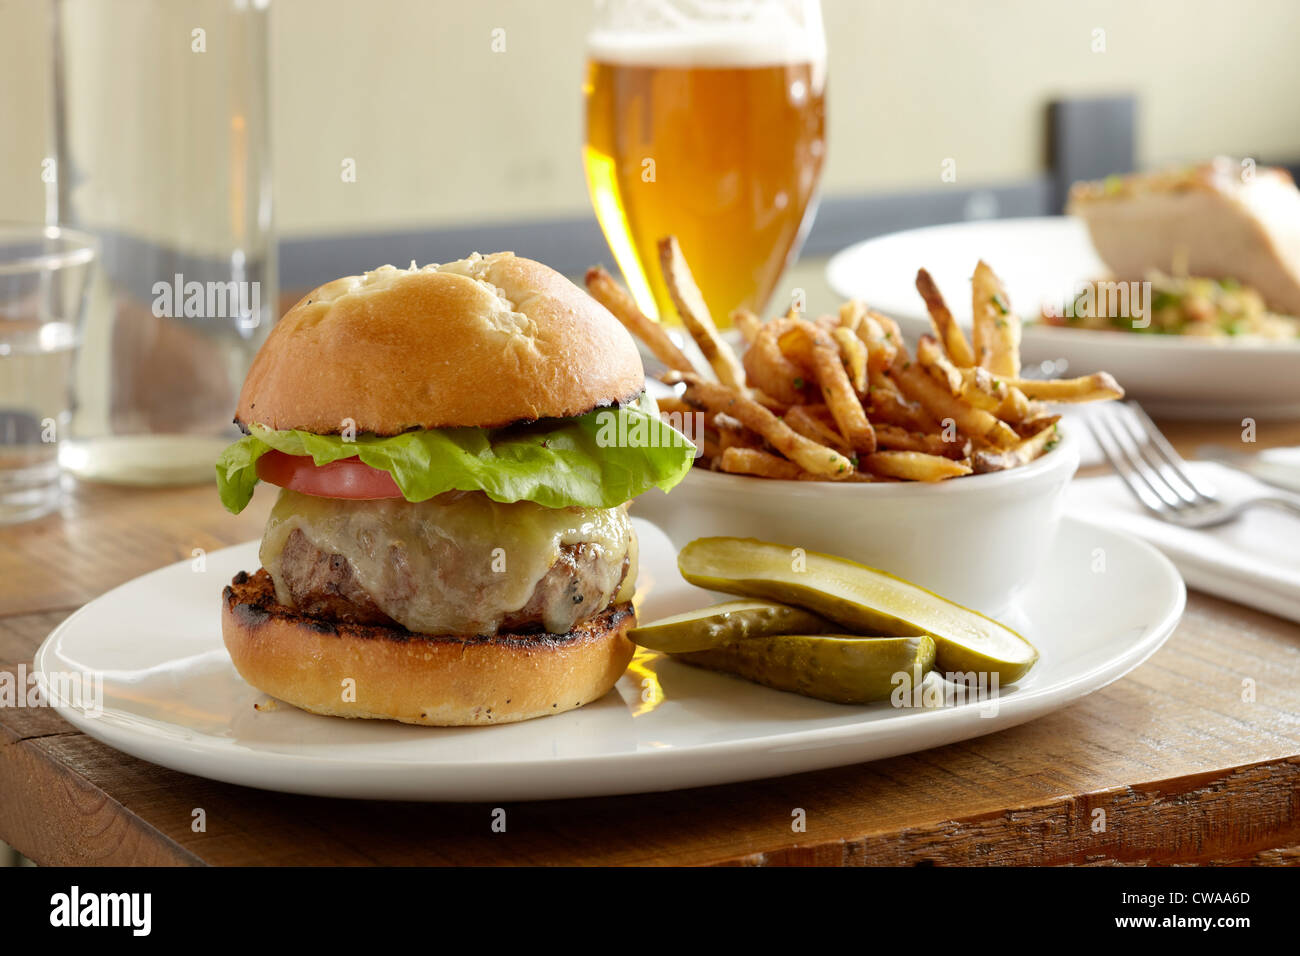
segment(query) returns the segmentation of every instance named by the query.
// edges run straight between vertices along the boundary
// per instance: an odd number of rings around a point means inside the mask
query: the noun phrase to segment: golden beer
[[[676,315],[659,272],[656,242],[675,233],[716,322],[725,325],[732,310],[741,306],[763,312],[787,264],[794,259],[812,217],[825,150],[825,58],[763,60],[763,51],[714,48],[702,64],[700,50],[659,51],[639,47],[625,55],[592,45],[584,87],[586,110],[585,169],[595,211],[620,269],[640,307],[651,316]]]

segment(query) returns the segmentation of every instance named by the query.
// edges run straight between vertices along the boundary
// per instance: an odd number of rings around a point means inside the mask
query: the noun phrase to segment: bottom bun
[[[388,719],[433,726],[477,725],[514,722],[569,711],[604,696],[624,672],[636,649],[625,633],[636,624],[631,603],[616,604],[566,634],[500,634],[490,637],[429,636],[394,628],[330,622],[312,618],[277,603],[270,575],[263,569],[252,575],[241,572],[223,592],[222,626],[224,641],[238,672],[249,684],[276,698],[313,713],[342,717]]]

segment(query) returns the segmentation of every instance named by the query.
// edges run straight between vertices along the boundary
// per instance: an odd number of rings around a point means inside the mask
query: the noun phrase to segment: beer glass
[[[732,310],[742,306],[762,313],[788,263],[794,259],[812,220],[825,150],[826,49],[819,2],[807,0],[597,0],[594,26],[589,36],[584,92],[586,112],[585,169],[594,208],[617,264],[640,307],[652,317],[675,315],[658,267],[657,240],[676,234],[715,320],[725,325]]]

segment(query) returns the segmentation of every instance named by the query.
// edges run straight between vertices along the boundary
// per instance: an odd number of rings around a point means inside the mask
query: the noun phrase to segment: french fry
[[[1061,414],[1051,414],[1043,413],[1034,417],[1028,418],[1014,426],[1021,438],[1025,438],[1035,435],[1040,431],[1057,423],[1061,418]]]
[[[839,308],[839,321],[841,326],[850,329],[856,333],[866,315],[866,307],[861,301],[855,299],[844,302]]]
[[[976,407],[992,412],[998,409],[1006,397],[1006,386],[1004,381],[995,377],[986,368],[975,367],[961,369],[963,381],[962,388],[962,397],[968,402]]]
[[[941,342],[948,357],[956,366],[964,368],[975,365],[974,355],[965,335],[953,317],[931,276],[925,269],[920,269],[917,274],[915,284],[927,307],[937,338]]]
[[[987,264],[981,259],[977,264],[972,281],[972,300],[974,351],[977,364],[988,369],[996,375],[1012,378],[1019,377],[1020,363],[1021,319],[1012,309],[1004,286]]]
[[[815,442],[832,448],[844,455],[849,449],[842,437],[813,413],[804,405],[794,405],[786,412],[783,419],[793,430]]]
[[[776,320],[782,323],[779,331],[778,342],[784,355],[797,365],[811,372],[813,368],[812,351],[812,336],[810,331],[815,335],[817,330],[811,320],[797,316]]]
[[[885,329],[874,315],[868,313],[863,315],[857,327],[857,334],[868,350],[868,370],[873,375],[891,366],[898,352],[900,346],[888,338]]]
[[[701,436],[710,436],[716,445],[718,435],[716,425],[716,414],[690,401],[683,395],[657,399],[661,419],[679,430],[695,429]]]
[[[728,447],[721,453],[719,469],[724,472],[787,480],[799,479],[804,473],[800,466],[791,461],[761,450],[752,448]]]
[[[835,421],[827,405],[823,403],[808,403],[800,407],[806,412],[819,420],[825,425],[833,430],[835,427]]]
[[[721,450],[716,432],[707,429],[702,439],[701,448],[701,454],[698,461],[706,465],[711,465],[722,454]]]
[[[1054,423],[1027,438],[1021,440],[1011,447],[997,452],[980,450],[972,454],[972,465],[975,473],[980,474],[1009,469],[1025,465],[1053,447],[1059,439],[1058,426]]]
[[[868,375],[867,370],[868,354],[866,346],[853,330],[845,327],[837,327],[830,334],[839,347],[842,358],[848,370],[854,390],[860,394],[866,392],[868,387]]]
[[[940,347],[938,341],[932,336],[925,334],[919,337],[916,353],[918,363],[924,368],[955,397],[962,397],[964,384],[962,373],[949,359]]]
[[[984,438],[997,447],[1004,448],[1014,445],[1018,440],[1016,433],[1006,424],[987,411],[974,407],[952,395],[920,366],[904,359],[901,354],[889,372],[904,395],[917,402],[942,424],[945,419],[952,421],[961,432],[969,436]]]
[[[684,324],[722,384],[740,387],[745,385],[745,374],[740,362],[727,342],[721,338],[678,244],[676,237],[671,236],[660,240],[658,244],[662,274],[672,299]]]
[[[713,415],[713,428],[717,431],[719,449],[724,452],[729,449],[736,447],[745,448],[756,448],[761,446],[763,440],[732,416],[722,413]]]
[[[657,399],[658,410],[661,416],[674,414],[684,416],[698,412],[696,408],[682,398],[674,395]],[[708,424],[708,418],[705,423]]]
[[[808,371],[792,362],[782,353],[778,337],[788,328],[793,320],[782,318],[762,324],[754,341],[744,353],[744,369],[751,383],[773,398],[788,405],[795,405],[805,400],[808,375]]]
[[[806,320],[796,319],[786,319],[786,324],[779,333],[778,342],[783,356],[794,365],[810,375],[815,375],[815,365],[812,352],[812,338],[808,335]]]
[[[761,436],[778,452],[807,471],[834,480],[842,479],[853,473],[853,466],[849,459],[832,449],[803,437],[761,405],[732,388],[699,380],[696,375],[694,382],[688,382],[687,395],[689,400],[696,401],[713,412],[730,415]]]
[[[833,339],[823,334],[819,327],[806,323],[796,323],[791,334],[803,333],[810,351],[815,375],[823,395],[840,432],[851,449],[866,454],[874,451],[876,447],[875,436],[863,406],[854,390],[840,357],[840,352]]]
[[[962,377],[961,397],[976,407],[992,412],[999,418],[1013,425],[1017,424],[1034,414],[1033,403],[1017,388],[1006,380],[995,377],[987,368],[977,367],[960,369]]]
[[[933,416],[917,403],[911,401],[903,395],[894,381],[884,373],[872,373],[869,393],[871,417],[882,422],[898,426],[911,431],[931,433],[939,431],[941,426]]]
[[[971,444],[969,440],[963,438],[952,442],[945,441],[942,435],[910,431],[900,426],[881,423],[874,423],[879,448],[884,450],[913,451],[960,460],[969,456]]]
[[[1124,391],[1109,373],[1099,372],[1090,375],[1071,379],[1037,380],[1013,379],[1010,383],[1031,399],[1053,402],[1074,403],[1124,398]]]
[[[875,310],[868,310],[867,315],[879,325],[882,330],[885,340],[899,350],[904,349],[904,340],[900,328],[895,320]]]
[[[866,456],[862,461],[863,468],[875,474],[915,481],[935,482],[972,473],[970,466],[949,458],[912,451],[882,451]]]
[[[1032,404],[1022,391],[1014,386],[1006,385],[1006,395],[995,411],[996,416],[1014,426],[1029,417],[1032,413]]]
[[[744,308],[740,308],[733,311],[731,315],[731,323],[739,332],[743,340],[748,344],[752,344],[757,336],[762,324],[761,320],[750,310]]]
[[[784,415],[793,404],[780,401],[757,388],[750,388],[750,397],[757,402],[779,416]]]
[[[829,334],[839,327],[839,321],[838,317],[829,315],[819,315],[812,323],[825,333]]]
[[[639,308],[631,296],[607,271],[600,267],[592,267],[586,271],[585,284],[589,293],[620,321],[634,337],[645,343],[655,357],[671,369],[688,372],[696,371],[689,359],[672,340],[665,328],[644,314]]]

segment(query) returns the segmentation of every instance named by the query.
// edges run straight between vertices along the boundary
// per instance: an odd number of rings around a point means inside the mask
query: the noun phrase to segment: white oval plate
[[[918,267],[930,271],[958,322],[969,327],[971,319],[970,277],[978,260],[983,258],[1003,280],[1019,314],[1026,319],[1039,315],[1044,304],[1062,304],[1077,283],[1108,274],[1091,245],[1085,224],[1071,217],[1043,217],[955,223],[899,232],[858,243],[834,255],[827,266],[827,280],[838,295],[859,298],[897,319],[909,339],[930,330],[928,315],[914,284]],[[1151,411],[1167,417],[1230,419],[1300,418],[1300,343],[1202,339],[1026,325],[1021,352],[1027,364],[1064,359],[1071,375],[1103,370],[1111,372],[1129,393]]]
[[[37,677],[48,680],[58,672],[103,672],[103,712],[95,717],[56,699],[58,712],[85,733],[131,755],[184,772],[253,787],[335,797],[446,801],[551,799],[677,789],[783,775],[888,757],[978,736],[1028,721],[1090,693],[1135,668],[1159,647],[1175,627],[1185,603],[1184,583],[1168,560],[1137,538],[1067,519],[1035,586],[1008,620],[1036,643],[1042,658],[1027,678],[990,701],[925,709],[895,709],[888,701],[868,706],[841,706],[780,692],[640,652],[615,690],[593,705],[562,715],[503,726],[443,729],[311,715],[284,704],[265,709],[267,698],[238,677],[223,647],[219,623],[220,590],[238,570],[257,567],[257,544],[250,543],[209,554],[202,573],[186,561],[138,578],[89,603],[57,628],[36,653]],[[657,528],[637,519],[642,546],[640,613],[642,621],[704,605],[713,597],[680,581],[672,547]],[[1105,573],[1092,571],[1098,547],[1105,553]]]

